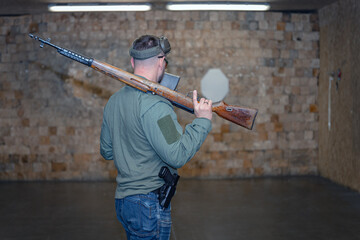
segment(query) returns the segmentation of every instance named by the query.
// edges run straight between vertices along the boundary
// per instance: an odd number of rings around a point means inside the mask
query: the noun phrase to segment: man
[[[171,226],[170,206],[163,208],[160,204],[158,198],[159,190],[164,184],[164,180],[158,176],[160,169],[164,166],[168,167],[172,174],[176,173],[176,169],[181,167],[191,159],[199,149],[211,129],[212,109],[212,102],[204,99],[197,101],[197,91],[193,93],[194,110],[196,118],[192,123],[187,125],[184,132],[178,121],[172,105],[166,98],[149,93],[145,93],[129,86],[125,86],[111,97],[105,107],[100,142],[100,150],[103,157],[108,160],[113,160],[118,171],[115,198],[116,213],[119,220],[125,228],[128,239],[169,239]],[[159,83],[164,75],[167,64],[166,54],[170,52],[170,44],[164,36],[160,38],[146,34],[135,40],[130,50],[131,62],[135,74],[151,81]]]

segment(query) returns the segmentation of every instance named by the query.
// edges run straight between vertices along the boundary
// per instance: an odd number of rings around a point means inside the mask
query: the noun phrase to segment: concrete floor
[[[236,239],[256,240],[307,239],[333,239],[360,240],[360,193],[355,192],[318,177],[293,177],[289,178],[269,178],[234,180],[188,180],[180,179],[178,190],[172,205],[173,226],[171,240],[217,239],[225,240]],[[0,239],[102,239],[126,239],[123,231],[115,216],[113,195],[115,184],[110,182],[56,182],[6,183],[2,182],[0,186]]]

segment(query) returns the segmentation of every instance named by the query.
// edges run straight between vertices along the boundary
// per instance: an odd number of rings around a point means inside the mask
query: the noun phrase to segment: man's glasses
[[[158,56],[158,58],[164,58],[166,64],[166,68],[168,64],[168,60],[166,59],[166,55],[162,55],[164,56]]]

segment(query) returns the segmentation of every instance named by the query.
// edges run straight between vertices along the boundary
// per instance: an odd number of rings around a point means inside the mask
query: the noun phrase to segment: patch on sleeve
[[[173,120],[170,115],[166,115],[166,116],[162,118],[157,121],[159,127],[166,141],[169,145],[177,141],[181,136],[177,130]]]

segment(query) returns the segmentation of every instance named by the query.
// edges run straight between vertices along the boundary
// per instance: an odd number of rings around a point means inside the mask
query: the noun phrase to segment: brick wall
[[[261,13],[243,12],[178,12],[152,11],[144,13],[49,14],[0,18],[0,180],[70,179],[110,179],[116,175],[113,163],[103,160],[99,153],[99,137],[102,118],[102,110],[108,99],[122,84],[91,69],[58,55],[55,50],[48,47],[42,49],[26,35],[30,32],[45,38],[50,37],[54,43],[130,71],[128,49],[133,39],[143,34],[165,35],[169,38],[173,50],[169,57],[168,72],[182,76],[179,89],[183,93],[200,88],[200,80],[209,68],[220,68],[230,81],[230,91],[225,101],[230,104],[259,108],[259,112],[254,130],[249,131],[215,116],[211,134],[193,160],[179,171],[183,177],[240,177],[280,175],[316,174],[318,153],[318,110],[317,99],[319,64],[319,33],[318,18],[316,14]],[[180,123],[185,125],[193,119],[193,115],[177,109]]]

